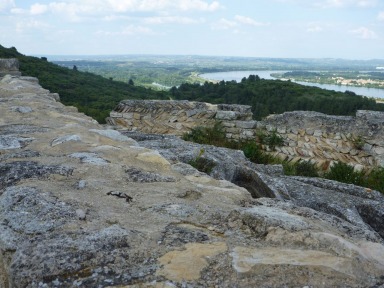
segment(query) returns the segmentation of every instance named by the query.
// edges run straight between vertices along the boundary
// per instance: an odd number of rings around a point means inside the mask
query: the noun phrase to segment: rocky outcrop
[[[348,116],[333,116],[316,112],[300,111],[288,112],[278,115],[271,115],[262,121],[252,121],[251,106],[239,105],[229,105],[225,104],[215,105],[197,102],[179,101],[157,101],[127,100],[120,103],[110,115],[108,122],[119,127],[123,127],[129,131],[136,131],[148,133],[181,135],[198,126],[212,126],[216,121],[220,121],[224,129],[227,138],[235,141],[254,140],[261,133],[271,133],[275,130],[284,141],[284,145],[271,151],[273,155],[289,162],[297,162],[301,160],[309,160],[317,164],[318,168],[326,170],[335,162],[340,161],[352,165],[358,170],[375,166],[384,167],[384,112],[368,111],[357,111],[356,117]]]
[[[94,120],[58,102],[58,95],[41,88],[36,79],[6,76],[0,83],[0,287],[214,287],[378,287],[384,284],[384,255],[382,213],[383,197],[375,191],[333,182],[283,176],[279,167],[258,166],[247,162],[241,152],[224,150],[209,146],[194,146],[165,136],[125,135],[97,124]],[[204,149],[203,156],[216,164],[209,176],[184,163],[196,156]]]
[[[295,177],[284,176],[281,165],[260,165],[249,162],[242,152],[234,150],[207,145],[202,145],[184,141],[174,136],[147,135],[127,132],[122,132],[138,141],[141,146],[159,151],[167,160],[176,165],[181,162],[187,164],[197,158],[201,157],[205,163],[209,163],[213,167],[209,174],[214,178],[220,180],[226,180],[244,188],[255,198],[267,197],[290,202],[298,206],[310,208],[321,212],[341,218],[352,224],[361,228],[368,238],[372,237],[378,241],[384,237],[384,220],[380,220],[384,215],[384,209],[382,205],[384,198],[379,192],[364,188],[319,178]]]
[[[0,59],[0,77],[2,77],[6,75],[10,75],[19,76],[22,74],[19,71],[19,63],[17,59],[15,58],[12,58],[8,59]]]

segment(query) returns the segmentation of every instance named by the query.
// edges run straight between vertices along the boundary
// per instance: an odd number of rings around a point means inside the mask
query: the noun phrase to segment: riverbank
[[[288,71],[264,70],[266,71],[252,70],[246,71],[234,71],[226,72],[208,73],[200,74],[199,76],[208,80],[212,80],[219,81],[223,80],[226,81],[233,81],[240,82],[245,76],[246,78],[250,75],[257,75],[261,78],[269,80],[274,80],[278,79],[270,75],[272,74],[279,73],[285,73]],[[318,87],[324,89],[337,91],[341,92],[345,92],[347,90],[355,93],[358,95],[369,97],[377,99],[377,98],[384,99],[384,89],[372,88],[349,86],[345,85],[323,84],[310,82],[296,81],[292,81],[302,85]]]

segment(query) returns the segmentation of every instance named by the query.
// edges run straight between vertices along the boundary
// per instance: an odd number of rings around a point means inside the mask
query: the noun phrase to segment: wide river
[[[277,79],[271,76],[271,74],[276,73],[284,73],[288,71],[231,71],[229,72],[224,72],[210,73],[200,74],[199,76],[208,80],[215,80],[219,81],[223,80],[226,81],[230,81],[234,80],[240,82],[242,78],[246,77],[247,79],[249,75],[257,75],[261,78],[266,79]],[[295,81],[295,82],[303,85],[320,87],[324,89],[345,92],[346,90],[351,91],[357,94],[369,97],[380,98],[384,98],[384,89],[371,88],[348,86],[344,85],[322,84],[306,82]]]

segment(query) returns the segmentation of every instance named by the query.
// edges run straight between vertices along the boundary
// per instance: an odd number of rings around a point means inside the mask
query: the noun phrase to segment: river
[[[223,80],[226,81],[230,81],[234,80],[240,82],[242,78],[246,77],[246,78],[250,75],[257,75],[261,78],[266,79],[277,79],[271,76],[271,74],[276,73],[284,73],[288,71],[231,71],[229,72],[221,72],[200,74],[199,76],[208,80],[215,80],[219,81]],[[313,83],[308,82],[294,81],[297,83],[308,86],[314,86],[329,90],[344,92],[347,90],[363,96],[378,98],[384,98],[384,89],[371,88],[359,87],[343,85],[325,84]]]

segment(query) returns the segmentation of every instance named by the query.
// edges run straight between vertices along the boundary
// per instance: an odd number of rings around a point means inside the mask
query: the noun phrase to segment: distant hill
[[[68,69],[49,62],[43,57],[41,58],[26,56],[18,52],[14,47],[10,48],[6,48],[0,45],[0,58],[17,58],[20,63],[20,70],[23,75],[33,76],[38,78],[41,86],[49,90],[60,94],[61,102],[66,105],[72,105],[77,107],[81,111],[97,120],[100,123],[105,123],[105,118],[109,116],[109,112],[122,100],[127,99],[165,99],[167,96],[167,92],[159,92],[121,82],[115,81],[90,73],[77,71],[76,69]]]

